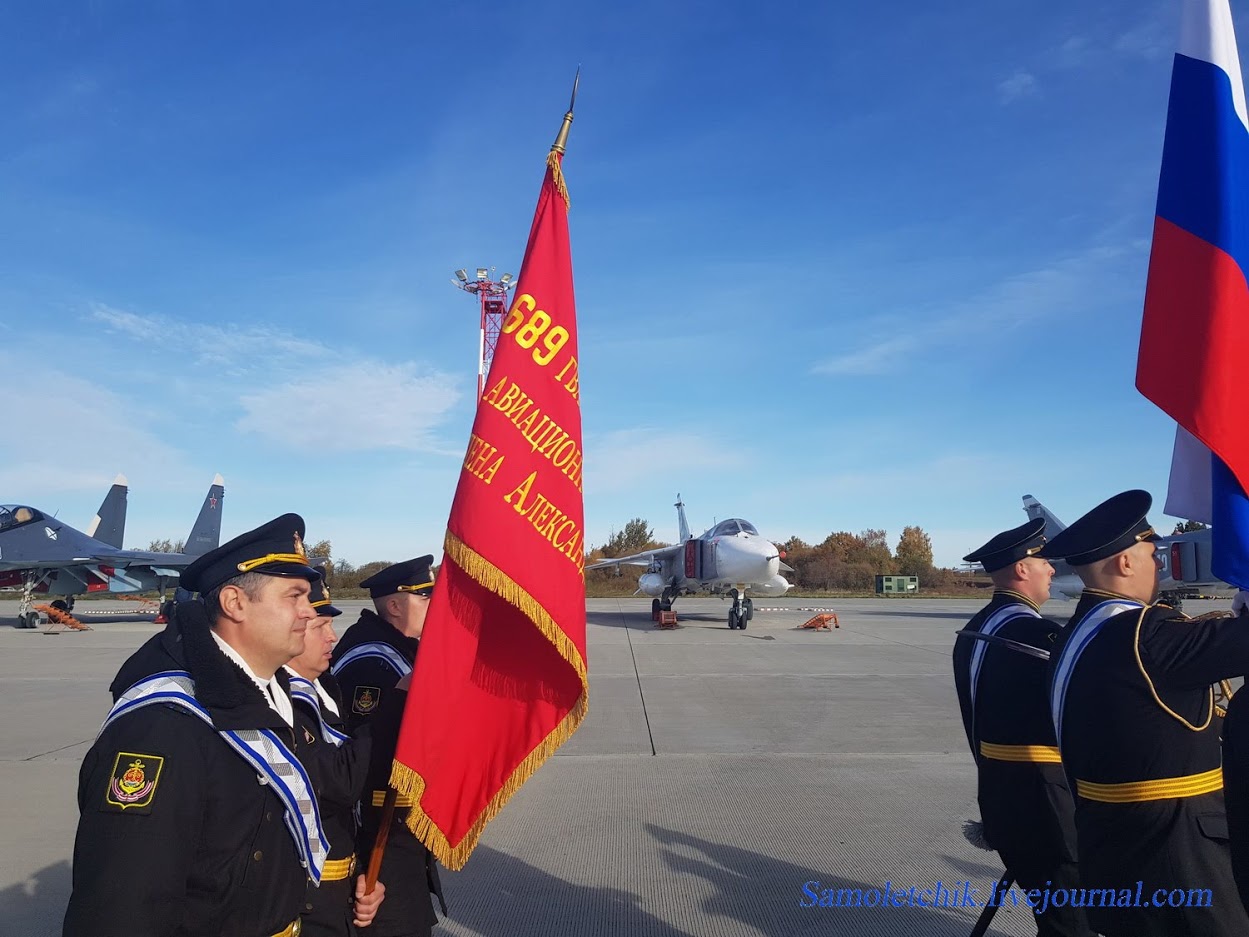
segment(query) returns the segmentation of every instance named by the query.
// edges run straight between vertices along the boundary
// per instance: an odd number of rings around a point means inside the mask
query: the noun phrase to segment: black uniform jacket
[[[1249,671],[1249,629],[1241,618],[1194,620],[1161,603],[1111,616],[1076,661],[1066,693],[1060,741],[1063,761],[1075,794],[1082,884],[1087,888],[1142,889],[1145,902],[1159,889],[1211,889],[1212,907],[1088,909],[1091,924],[1106,935],[1225,935],[1249,933],[1249,918],[1240,902],[1232,875],[1223,792],[1219,781],[1221,717],[1214,711],[1212,683]],[[1132,789],[1108,785],[1193,777],[1179,786],[1216,788],[1207,792],[1142,800]],[[1085,590],[1062,640],[1078,639],[1080,622],[1097,604],[1117,597],[1095,590]],[[1061,641],[1051,660],[1052,673],[1060,660]]]
[[[386,644],[411,666],[415,660],[419,639],[405,636],[371,610],[365,609],[356,623],[350,626],[336,645],[332,656],[331,669],[340,689],[345,706],[344,715],[350,732],[367,722],[378,710],[383,701],[389,698],[402,675],[389,663],[374,656],[352,661],[339,668],[338,663],[346,654],[362,644]]]
[[[244,760],[204,720],[171,705],[157,703],[120,717],[99,736],[85,757],[79,775],[78,802],[80,817],[74,849],[73,888],[64,923],[65,937],[133,937],[138,934],[165,937],[268,937],[291,925],[303,906],[308,879],[285,823],[283,803]],[[187,670],[195,680],[195,698],[209,711],[217,729],[272,729],[300,759],[308,752],[296,732],[269,706],[256,684],[215,645],[202,605],[183,603],[164,632],[152,637],[124,663],[110,689],[115,698],[139,680],[164,670]],[[145,796],[131,801],[136,790]]]
[[[964,725],[978,769],[979,801],[986,837],[1016,877],[1076,861],[1074,805],[1058,754],[1049,706],[1047,662],[1013,649],[960,637],[954,648],[954,671]],[[998,636],[1050,652],[1062,630],[1057,623],[1041,617],[1022,615],[1010,619],[994,632]],[[1012,603],[1036,610],[1032,602],[1015,592],[996,590],[989,604],[970,620],[967,629],[978,631],[992,615]],[[970,672],[973,653],[979,649],[983,652],[973,715]]]
[[[1249,907],[1249,693],[1242,688],[1236,692],[1228,709],[1223,731],[1223,759],[1226,803],[1233,871],[1243,904]],[[1249,615],[1243,613],[1238,620],[1245,627],[1249,628]]]
[[[328,708],[318,698],[318,711],[312,711],[301,698],[294,699],[297,730],[311,751],[311,757],[304,759],[317,792],[323,830],[329,843],[328,861],[350,858],[354,854],[356,834],[355,806],[365,785],[371,748],[371,732],[368,726],[361,728],[356,735],[338,746],[326,741],[320,730],[321,719],[340,732],[345,732],[341,697],[333,677],[327,672],[318,681],[339,706],[339,714]],[[309,937],[353,934],[350,923],[352,915],[351,901],[355,889],[354,874],[338,880],[323,879],[319,886],[309,883],[308,897],[302,913],[303,933]],[[359,863],[359,873],[364,873],[366,863]]]
[[[361,804],[362,826],[358,840],[358,853],[365,862],[375,840],[381,814],[380,805],[387,790],[406,694],[393,688],[401,676],[392,666],[374,657],[350,662],[335,673],[347,709],[347,723],[353,729],[363,724],[371,724],[373,741],[370,769]],[[430,894],[442,895],[436,864],[426,847],[411,834],[404,821],[407,812],[401,804],[395,813],[379,877],[387,887],[386,896],[369,930],[370,937],[391,937],[395,935],[428,934],[436,920]],[[360,644],[376,642],[387,644],[412,665],[415,661],[419,640],[405,636],[367,608],[337,643],[332,660],[336,662]]]

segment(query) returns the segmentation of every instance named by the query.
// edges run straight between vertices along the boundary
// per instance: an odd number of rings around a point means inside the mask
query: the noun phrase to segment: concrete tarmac
[[[744,632],[726,629],[727,602],[686,598],[677,603],[681,628],[661,632],[650,621],[649,598],[589,599],[590,714],[576,735],[529,781],[490,825],[464,871],[442,875],[452,916],[435,931],[447,935],[645,935],[649,937],[799,937],[806,934],[963,936],[972,929],[979,907],[803,907],[805,888],[862,889],[865,897],[941,887],[962,898],[967,881],[981,903],[1003,871],[996,854],[973,849],[960,833],[963,820],[976,817],[974,770],[960,721],[951,672],[952,635],[980,606],[977,602],[915,599],[759,599],[755,605],[786,609],[758,612]],[[53,634],[14,629],[17,602],[0,602],[0,696],[5,710],[0,742],[0,921],[0,933],[36,937],[57,936],[70,889],[78,767],[109,706],[108,683],[123,660],[160,626],[145,622],[101,622],[92,618],[92,632]],[[989,934],[1033,935],[1031,914],[1021,903],[1000,908]],[[827,633],[798,630],[813,608],[835,609],[841,627]],[[1075,602],[1047,604],[1045,614],[1066,620]],[[344,601],[343,628],[364,603]],[[1194,615],[1227,603],[1190,602]]]

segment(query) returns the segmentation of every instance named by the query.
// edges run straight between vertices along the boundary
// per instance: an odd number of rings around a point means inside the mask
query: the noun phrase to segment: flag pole
[[[563,123],[551,148],[552,152],[557,152],[562,156],[566,151],[566,145],[571,125],[579,83],[580,66],[578,66],[575,76],[569,107],[563,119]]]
[[[397,790],[392,786],[388,786],[382,808],[380,825],[378,829],[368,865],[365,882],[365,894],[369,895],[373,893],[378,878],[383,857],[393,820],[397,799]]]

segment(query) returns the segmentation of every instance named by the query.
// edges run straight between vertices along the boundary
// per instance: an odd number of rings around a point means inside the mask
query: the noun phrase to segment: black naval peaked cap
[[[320,572],[309,565],[303,543],[306,523],[298,514],[288,513],[240,535],[219,547],[200,556],[183,570],[180,579],[181,588],[202,594],[207,594],[231,579],[249,572],[267,575],[304,578],[311,582],[320,578]]]
[[[317,579],[312,581],[309,597],[310,604],[316,609],[319,617],[337,617],[343,612],[332,605],[329,591],[324,578],[324,574],[322,570]]]
[[[1043,532],[1045,524],[1043,518],[1034,518],[1018,527],[999,533],[979,548],[963,557],[964,562],[980,562],[985,570],[991,573],[1004,568],[1027,557],[1038,555],[1046,541]]]
[[[409,592],[419,595],[427,596],[431,594],[434,584],[432,571],[433,555],[426,555],[388,566],[360,583],[361,588],[369,589],[372,599],[400,592]]]
[[[1154,541],[1160,538],[1145,517],[1152,504],[1152,496],[1144,490],[1135,489],[1120,493],[1104,501],[1052,538],[1041,551],[1041,555],[1048,558],[1062,558],[1074,566],[1086,565],[1114,555],[1142,541]]]

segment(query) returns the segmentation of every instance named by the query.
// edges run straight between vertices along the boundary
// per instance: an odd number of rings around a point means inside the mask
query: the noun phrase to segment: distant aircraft
[[[643,566],[647,568],[638,581],[639,592],[653,597],[652,614],[671,610],[673,601],[680,595],[702,591],[729,596],[733,601],[728,613],[729,629],[745,629],[753,614],[753,604],[748,591],[764,596],[781,596],[793,585],[780,575],[781,570],[792,572],[792,568],[782,563],[778,546],[760,536],[753,524],[735,517],[720,522],[697,538],[691,536],[682,501],[679,494],[677,503],[680,543],[629,556],[606,559],[586,567],[590,569],[618,567],[622,565]]]
[[[1178,609],[1185,597],[1192,597],[1213,590],[1226,590],[1235,588],[1213,576],[1210,566],[1212,531],[1207,529],[1162,537],[1156,543],[1155,556],[1159,565],[1159,593],[1161,600]],[[1067,562],[1054,560],[1055,576],[1051,584],[1051,595],[1056,598],[1078,598],[1083,588],[1083,583]],[[1024,495],[1023,500],[1025,513],[1031,518],[1042,518],[1045,522],[1044,534],[1048,540],[1066,527],[1033,495]]]
[[[0,505],[0,588],[20,588],[22,593],[19,608],[18,627],[36,628],[39,614],[30,610],[35,593],[63,597],[53,604],[69,610],[76,595],[110,592],[115,593],[163,592],[195,557],[219,546],[224,482],[219,474],[214,479],[188,538],[184,553],[162,553],[121,549],[124,531],[126,492],[125,478],[119,475],[91,526],[98,536],[86,534],[32,507],[14,504]]]

